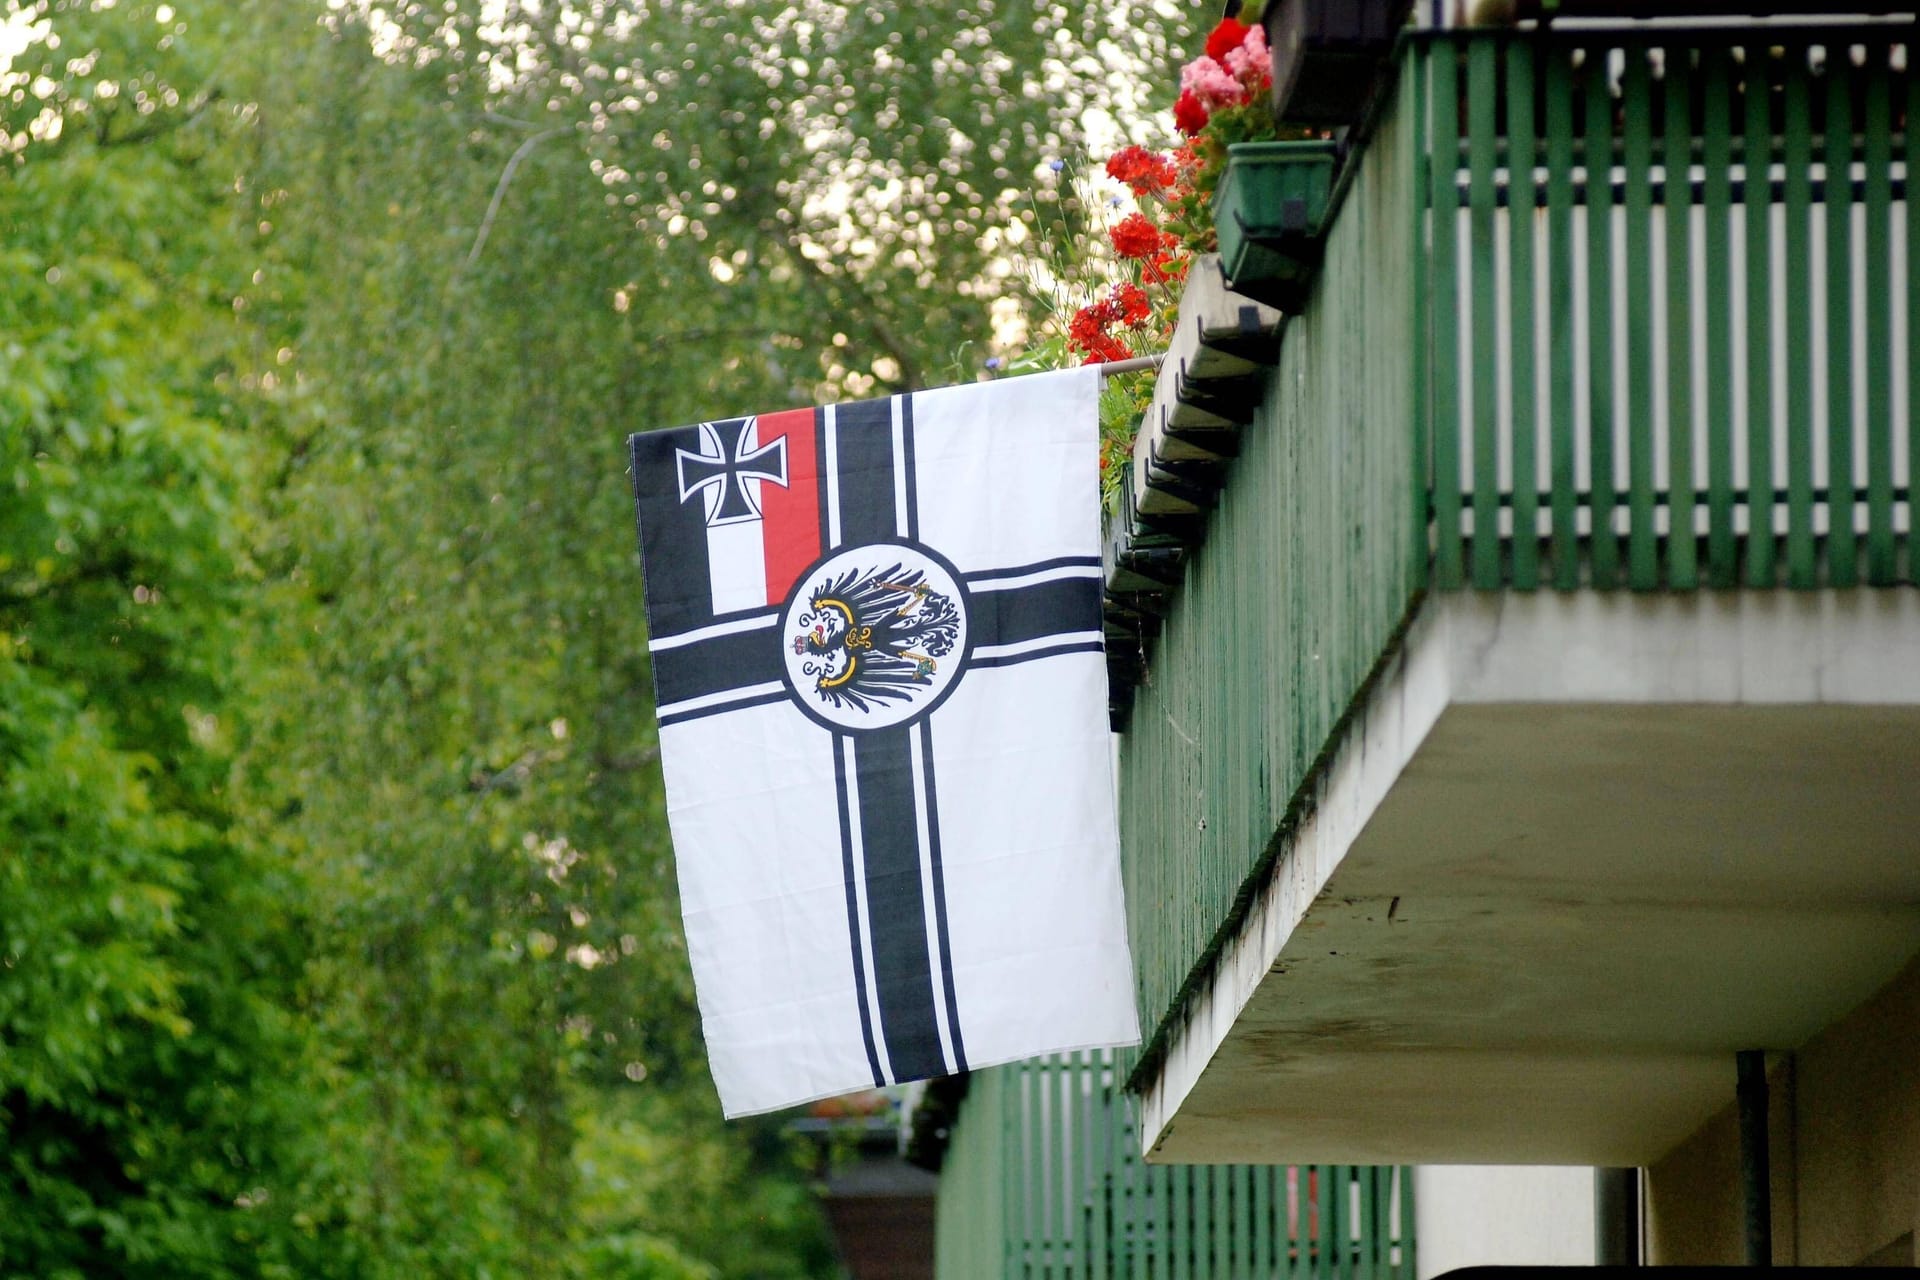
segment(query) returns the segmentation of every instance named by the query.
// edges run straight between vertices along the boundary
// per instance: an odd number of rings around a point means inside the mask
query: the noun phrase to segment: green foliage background
[[[1187,16],[1064,0],[985,0],[942,10],[840,3],[326,3],[322,0],[9,1],[9,23],[36,36],[0,76],[0,1277],[452,1276],[607,1277],[829,1276],[836,1270],[807,1186],[814,1157],[772,1121],[723,1126],[705,1073],[666,840],[622,436],[717,415],[922,385],[952,352],[986,345],[994,301],[1023,295],[1007,258],[1016,223],[1079,226],[1078,207],[1047,184],[1048,160],[1077,148],[1076,121],[1126,59],[1169,66]]]

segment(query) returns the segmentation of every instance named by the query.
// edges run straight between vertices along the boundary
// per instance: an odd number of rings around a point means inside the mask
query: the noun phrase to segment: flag
[[[1096,370],[1083,369],[647,432],[630,438],[667,802],[690,954],[712,1073],[729,1117],[1046,1053],[1138,1042],[1118,859],[1101,635]]]

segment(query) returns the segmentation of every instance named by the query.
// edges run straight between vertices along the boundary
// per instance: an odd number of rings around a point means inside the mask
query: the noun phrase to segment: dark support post
[[[1630,1167],[1603,1167],[1595,1169],[1595,1262],[1598,1266],[1631,1267],[1640,1265],[1639,1214],[1639,1169]]]
[[[1768,1092],[1764,1050],[1744,1050],[1737,1053],[1737,1091],[1747,1266],[1768,1267],[1772,1265],[1770,1170],[1768,1138]]]

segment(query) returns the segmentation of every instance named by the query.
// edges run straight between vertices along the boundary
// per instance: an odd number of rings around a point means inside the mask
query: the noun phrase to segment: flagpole
[[[1165,360],[1165,352],[1114,361],[1101,362],[1098,366],[1103,377],[1142,371],[1158,368]]]

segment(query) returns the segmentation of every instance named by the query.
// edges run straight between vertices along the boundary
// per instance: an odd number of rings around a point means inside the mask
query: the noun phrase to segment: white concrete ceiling
[[[1416,628],[1407,662],[1346,750],[1348,773],[1382,769],[1383,721],[1394,721],[1404,757],[1346,824],[1350,835],[1292,851],[1253,919],[1208,997],[1144,1103],[1152,1160],[1647,1164],[1732,1100],[1737,1049],[1792,1050],[1870,995],[1920,950],[1920,704],[1697,702],[1551,700],[1581,683],[1544,680],[1537,664],[1557,651],[1532,615],[1506,617]],[[1920,665],[1920,627],[1899,626],[1881,660]],[[1498,701],[1502,684],[1529,691],[1525,704]],[[1340,809],[1339,762],[1322,803]],[[1903,698],[1911,671],[1881,682]],[[1802,658],[1819,663],[1821,644],[1808,638]],[[1666,668],[1646,696],[1672,686]]]

